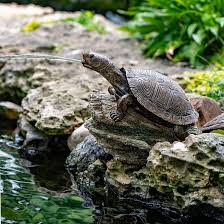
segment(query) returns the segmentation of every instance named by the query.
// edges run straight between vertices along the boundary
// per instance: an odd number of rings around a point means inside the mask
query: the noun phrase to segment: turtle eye
[[[94,57],[94,54],[90,54],[89,57],[92,58]]]

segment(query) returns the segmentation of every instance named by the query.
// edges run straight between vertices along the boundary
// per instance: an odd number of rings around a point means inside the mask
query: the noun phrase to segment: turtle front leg
[[[123,96],[118,99],[117,106],[117,110],[110,113],[110,117],[116,122],[117,122],[123,119],[126,114],[128,106],[129,106],[133,103],[133,99],[131,95],[129,94],[127,94]]]

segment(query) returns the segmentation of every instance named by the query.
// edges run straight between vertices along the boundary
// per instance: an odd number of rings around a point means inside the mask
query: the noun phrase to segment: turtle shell
[[[140,104],[149,111],[166,121],[167,121],[173,124],[182,125],[186,125],[195,123],[198,119],[198,113],[194,109],[186,95],[184,91],[177,83],[161,73],[155,71],[149,70],[126,69],[126,75],[129,86],[132,93]]]
[[[219,129],[224,130],[224,113],[221,114],[205,124],[202,128],[202,131],[205,132],[210,131],[217,130]]]

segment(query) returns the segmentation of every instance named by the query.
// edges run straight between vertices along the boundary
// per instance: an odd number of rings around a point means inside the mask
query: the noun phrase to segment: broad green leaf
[[[201,44],[204,39],[205,39],[206,35],[204,30],[199,30],[198,32],[192,35],[192,37],[196,43]]]
[[[219,31],[217,26],[212,26],[214,27],[210,27],[209,29],[217,38],[218,34],[218,30]]]
[[[221,25],[219,26],[224,27],[224,17],[219,17],[221,18],[216,18],[216,21]]]
[[[190,37],[192,37],[192,35],[195,30],[197,26],[197,25],[198,24],[194,23],[190,25],[189,26],[187,30],[189,38]]]

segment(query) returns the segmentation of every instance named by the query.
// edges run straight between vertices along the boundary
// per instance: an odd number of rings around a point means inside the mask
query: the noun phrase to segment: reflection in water
[[[3,190],[2,197],[2,223],[21,223],[25,224],[36,223],[40,224],[42,223],[51,224],[64,223],[69,224],[80,223],[92,223],[92,209],[83,207],[84,200],[74,194],[58,193],[56,197],[46,193],[38,191],[38,187],[36,186],[32,176],[28,170],[24,168],[21,164],[33,167],[29,161],[23,160],[18,158],[18,154],[16,148],[9,147],[6,145],[13,145],[11,142],[0,139],[0,173],[1,177],[0,186]],[[56,185],[50,190],[57,190]],[[35,166],[31,169],[38,169]],[[42,170],[43,173],[47,170]]]

